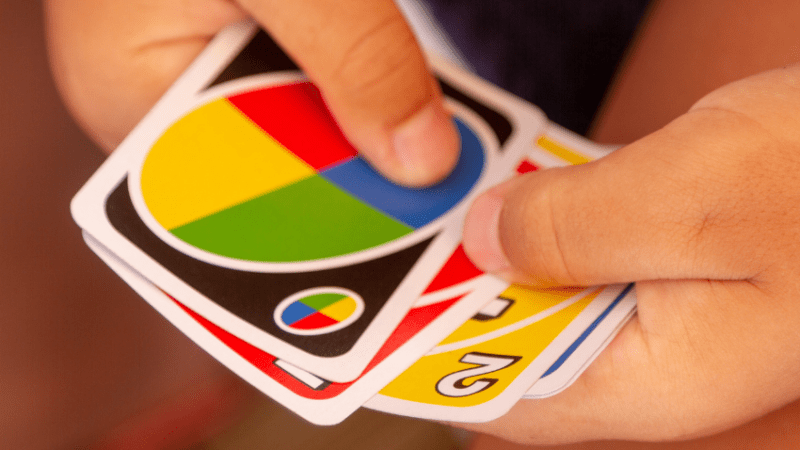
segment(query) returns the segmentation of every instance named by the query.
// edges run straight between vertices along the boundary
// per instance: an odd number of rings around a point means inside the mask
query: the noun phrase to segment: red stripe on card
[[[322,400],[335,397],[344,391],[357,380],[346,383],[332,383],[323,389],[317,390],[312,389],[281,369],[272,363],[278,358],[257,348],[220,328],[170,296],[173,301],[202,326],[231,349],[242,357],[266,375],[294,393],[305,398]],[[398,348],[410,339],[458,301],[462,296],[425,306],[411,309],[365,369],[364,373],[368,372]]]
[[[414,336],[426,326],[463,297],[463,295],[448,300],[412,309],[409,312],[397,327],[365,369],[364,374],[391,354],[398,348]]]
[[[463,246],[459,245],[426,289],[424,293],[425,294],[443,289],[477,277],[484,273],[473,264],[466,255],[463,249]]]
[[[531,162],[529,160],[525,160],[520,163],[516,169],[517,172],[521,174],[527,173],[533,171],[535,171],[539,169],[539,167],[535,165]]]
[[[171,299],[197,322],[235,352],[263,371],[266,367],[270,367],[277,358],[270,354],[259,349],[231,334],[216,325],[176,300],[170,296]]]
[[[292,376],[273,363],[278,359],[276,357],[248,343],[229,333],[206,319],[173,298],[169,297],[196,321],[223,343],[240,356],[259,370],[291,391],[299,395],[303,395],[307,391],[314,391]]]

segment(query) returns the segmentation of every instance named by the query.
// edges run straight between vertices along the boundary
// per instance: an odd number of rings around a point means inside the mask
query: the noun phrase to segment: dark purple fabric
[[[617,66],[647,6],[648,0],[428,0],[431,10],[462,52],[480,75],[542,108],[551,120],[581,134],[586,132]]]

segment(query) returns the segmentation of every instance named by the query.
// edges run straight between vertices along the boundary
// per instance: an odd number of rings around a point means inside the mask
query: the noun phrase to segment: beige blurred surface
[[[434,424],[362,411],[339,427],[313,427],[244,385],[161,318],[87,249],[69,213],[69,200],[103,161],[102,153],[78,130],[62,105],[48,72],[40,2],[27,0],[0,0],[0,227],[0,391],[0,449],[137,448],[255,448],[288,449],[385,448],[389,449],[456,448],[448,429]],[[200,445],[196,441],[204,434],[218,434],[220,423],[238,403],[246,407],[243,415],[220,434]],[[163,430],[166,419],[169,438],[154,442],[142,434]]]
[[[87,443],[109,428],[198,383],[203,385],[223,373],[216,364],[160,318],[86,248],[69,214],[69,200],[102,160],[101,153],[82,135],[69,118],[58,97],[47,69],[40,2],[20,0],[1,0],[0,5],[0,161],[0,366],[0,448],[72,448]]]
[[[459,444],[466,444],[465,434],[454,433],[451,429],[435,423],[400,417],[375,412],[362,408],[339,425],[331,427],[318,427],[310,424],[284,409],[267,400],[261,402],[242,420],[212,439],[198,446],[193,450],[225,450],[262,448],[279,449],[326,450],[378,449],[383,450],[456,450],[463,447]]]

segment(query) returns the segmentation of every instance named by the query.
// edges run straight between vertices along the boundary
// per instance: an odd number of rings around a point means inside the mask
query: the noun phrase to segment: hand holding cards
[[[76,196],[71,208],[91,247],[165,317],[216,358],[265,393],[314,423],[335,424],[362,405],[390,412],[442,420],[485,421],[503,414],[523,395],[542,396],[567,386],[634,310],[632,289],[624,286],[537,291],[513,287],[474,268],[460,249],[461,226],[466,209],[477,194],[518,172],[574,163],[565,153],[589,160],[606,152],[550,123],[538,109],[436,59],[432,64],[461,138],[461,157],[454,171],[443,182],[426,189],[404,189],[380,177],[353,149],[340,132],[317,91],[267,36],[248,22],[229,28],[215,39]],[[536,387],[553,375],[561,380]]]

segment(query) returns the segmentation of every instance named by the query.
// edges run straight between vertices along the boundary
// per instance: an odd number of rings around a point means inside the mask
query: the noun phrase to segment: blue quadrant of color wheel
[[[291,325],[300,320],[318,311],[298,301],[297,301],[290,304],[281,314],[281,320],[288,325]]]
[[[483,169],[485,159],[481,143],[473,131],[458,119],[454,119],[461,138],[461,153],[458,163],[450,175],[441,182],[428,188],[418,189],[411,189],[399,186],[389,181],[375,171],[361,158],[355,158],[326,170],[319,172],[320,175],[347,192],[391,217],[415,229],[426,225],[446,212],[461,200],[477,182]]]

